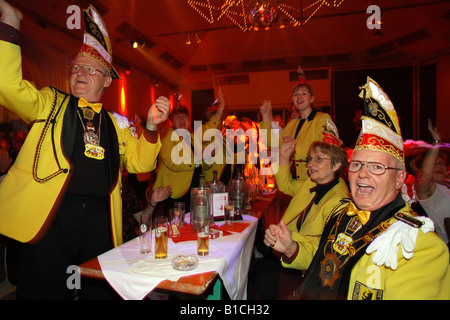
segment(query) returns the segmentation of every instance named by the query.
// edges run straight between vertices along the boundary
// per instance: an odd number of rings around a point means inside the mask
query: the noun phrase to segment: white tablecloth
[[[163,260],[154,259],[154,240],[151,254],[141,254],[139,248],[139,237],[132,240],[99,256],[98,259],[103,273],[106,279],[122,298],[135,300],[144,298],[163,280],[175,281],[184,276],[211,271],[217,271],[231,299],[237,300],[246,299],[246,291],[247,277],[254,244],[257,222],[257,218],[247,215],[243,215],[244,221],[251,223],[244,231],[214,239],[210,239],[208,256],[199,256],[199,266],[193,271],[177,271],[172,268],[171,261],[175,256],[182,254],[197,254],[197,241],[187,241],[175,243],[169,237],[168,250],[168,257]]]

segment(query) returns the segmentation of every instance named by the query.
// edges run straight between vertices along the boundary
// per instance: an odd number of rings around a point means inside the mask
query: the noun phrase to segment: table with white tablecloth
[[[123,299],[143,299],[157,287],[164,280],[176,281],[182,277],[211,271],[215,271],[219,276],[230,298],[235,300],[246,299],[246,290],[247,278],[252,255],[256,230],[258,219],[250,215],[243,215],[243,221],[234,221],[234,227],[227,229],[223,222],[216,222],[218,229],[230,230],[221,237],[209,240],[209,256],[198,256],[199,262],[197,269],[189,271],[178,271],[172,268],[171,260],[178,255],[197,255],[197,240],[182,241],[175,243],[170,237],[168,245],[168,258],[161,260],[154,258],[154,250],[148,254],[141,254],[139,248],[139,237],[132,240],[99,256],[98,260],[104,277]],[[241,232],[232,232],[237,229]]]

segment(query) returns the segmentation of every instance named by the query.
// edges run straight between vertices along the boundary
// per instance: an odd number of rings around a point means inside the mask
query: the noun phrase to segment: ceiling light
[[[137,47],[144,48],[145,46],[145,41],[140,39],[137,40],[133,42],[132,43],[132,47],[135,49],[139,48]]]
[[[309,4],[305,5],[303,0],[295,1],[296,5],[291,5],[288,1],[268,0],[223,0],[219,1],[207,0],[187,0],[187,3],[202,17],[211,24],[215,23],[224,17],[228,18],[243,31],[253,30],[267,27],[274,23],[278,19],[287,19],[284,21],[290,21],[293,27],[302,26],[305,24],[323,8],[330,7],[338,8],[346,0],[311,0]]]
[[[250,22],[253,26],[262,27],[266,30],[270,29],[270,25],[278,19],[277,1],[273,0],[253,0],[249,7],[249,16]]]
[[[186,39],[185,43],[186,45],[190,45],[191,43],[190,35],[188,32],[186,35]]]
[[[195,33],[195,39],[197,44],[200,44],[202,40],[200,38],[198,34],[199,33]]]

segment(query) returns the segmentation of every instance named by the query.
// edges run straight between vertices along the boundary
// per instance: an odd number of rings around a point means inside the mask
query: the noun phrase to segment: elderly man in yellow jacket
[[[403,142],[396,112],[388,96],[376,82],[369,78],[367,82],[362,88],[361,96],[364,100],[366,108],[366,116],[362,116],[362,129],[355,146],[349,166],[349,181],[353,201],[345,200],[331,212],[329,220],[325,226],[317,251],[306,273],[298,293],[301,299],[348,299],[361,300],[404,299],[450,299],[450,276],[448,248],[434,231],[433,222],[428,218],[416,216],[408,204],[403,199],[400,193],[406,174],[404,163]],[[285,255],[295,258],[297,244],[291,238],[288,230],[284,228],[270,245],[283,247]]]
[[[0,233],[25,243],[22,248],[17,297],[21,299],[56,299],[73,298],[73,292],[67,288],[67,267],[84,262],[122,243],[121,165],[125,165],[130,172],[147,172],[154,169],[160,146],[157,124],[167,119],[170,103],[166,97],[160,97],[149,109],[145,131],[139,140],[134,138],[129,129],[128,120],[124,117],[115,117],[104,109],[99,102],[104,91],[118,75],[112,64],[112,52],[109,38],[103,20],[93,7],[85,10],[86,30],[82,48],[69,67],[71,95],[53,87],[38,90],[29,82],[22,79],[20,39],[20,30],[21,13],[5,1],[0,0],[0,104],[17,114],[24,122],[33,124],[26,140],[15,162],[0,186]],[[82,284],[82,297],[88,297],[96,287]]]

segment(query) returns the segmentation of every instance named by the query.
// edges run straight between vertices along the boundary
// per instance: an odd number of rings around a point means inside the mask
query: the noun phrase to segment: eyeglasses
[[[446,166],[446,162],[444,161],[436,161],[435,166]]]
[[[385,173],[387,169],[392,170],[403,170],[403,169],[386,166],[380,163],[374,162],[366,162],[364,163],[360,161],[350,161],[349,165],[348,166],[348,170],[351,172],[359,172],[362,168],[365,164],[366,165],[369,172],[375,175],[381,175]]]
[[[307,155],[306,162],[306,163],[315,162],[313,163],[319,164],[323,163],[326,160],[331,160],[331,158],[327,158],[319,156],[316,156],[312,158],[308,156]]]
[[[86,65],[82,65],[74,64],[68,67],[70,72],[73,74],[77,73],[81,68],[85,73],[91,74],[89,75],[94,75],[98,72],[106,76],[107,74],[97,69],[92,66]]]

